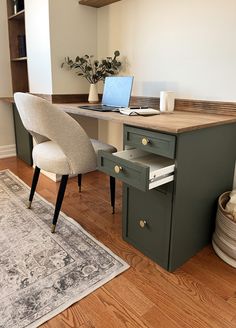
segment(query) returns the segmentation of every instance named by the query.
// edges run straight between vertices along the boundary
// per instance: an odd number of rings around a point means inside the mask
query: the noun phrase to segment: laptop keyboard
[[[87,105],[83,106],[79,106],[80,108],[85,109],[93,110],[98,111],[112,111],[119,112],[119,108],[118,108],[111,106],[95,105]]]

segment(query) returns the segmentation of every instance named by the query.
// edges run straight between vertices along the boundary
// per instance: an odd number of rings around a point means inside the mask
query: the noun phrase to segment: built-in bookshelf
[[[99,8],[113,3],[116,2],[121,1],[119,0],[80,0],[79,3],[83,5],[91,6],[92,7]]]
[[[13,93],[18,92],[28,92],[29,90],[28,78],[27,59],[26,45],[25,28],[25,17],[24,0],[7,0],[8,31],[9,29],[9,41],[10,55],[11,69],[12,85]],[[32,165],[32,150],[33,144],[32,137],[24,127],[23,125],[17,109],[13,101],[13,109],[14,123],[16,146],[17,156],[28,164]]]
[[[14,0],[7,0],[8,23],[9,33],[9,44],[10,52],[11,68],[12,82],[13,92],[20,91],[25,92],[29,91],[28,82],[27,57],[26,49],[25,26],[25,19],[24,0],[12,1]],[[16,3],[16,5],[13,4]]]

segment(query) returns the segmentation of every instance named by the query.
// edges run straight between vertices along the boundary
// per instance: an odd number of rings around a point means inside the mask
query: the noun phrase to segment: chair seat
[[[101,150],[102,150],[112,153],[117,151],[117,149],[111,145],[101,142],[98,140],[94,139],[90,139],[91,141],[96,154],[97,155],[98,155],[98,151]]]
[[[35,165],[41,169],[45,170],[45,171],[61,175],[67,175],[80,173],[82,172],[73,172],[70,166],[69,162],[67,158],[59,146],[55,143],[51,141],[47,141],[36,145],[33,149],[33,161]],[[97,156],[99,150],[103,150],[111,153],[117,151],[116,148],[108,144],[103,143],[95,139],[91,139],[94,150]]]
[[[68,175],[73,173],[70,167],[69,162],[67,158],[59,146],[55,143],[51,141],[47,141],[42,143],[41,143],[34,146],[32,156],[33,154],[33,161],[35,165],[41,169],[45,170],[45,171],[61,175]]]

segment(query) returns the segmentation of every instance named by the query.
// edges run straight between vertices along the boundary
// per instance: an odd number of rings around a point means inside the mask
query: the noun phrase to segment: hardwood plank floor
[[[116,200],[116,214],[112,216],[109,199],[109,178],[103,174],[98,172],[93,172],[83,177],[82,188],[82,194],[78,193],[77,182],[76,178],[70,179],[68,185],[62,208],[65,213],[75,219],[90,233],[130,264],[131,268],[102,287],[41,326],[43,328],[137,328],[236,328],[236,270],[223,262],[216,256],[210,245],[204,249],[173,273],[169,273],[144,256],[137,250],[122,240],[121,233],[121,213],[122,209],[121,200],[121,184],[118,182]],[[30,186],[33,172],[32,168],[16,158],[0,159],[0,170],[9,169]],[[55,204],[56,195],[59,185],[42,175],[39,181],[37,191],[49,201]]]

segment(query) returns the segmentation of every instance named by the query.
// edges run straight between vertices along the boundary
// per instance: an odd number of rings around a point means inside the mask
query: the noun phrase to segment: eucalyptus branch
[[[100,80],[104,80],[106,76],[114,75],[118,73],[121,67],[121,62],[116,59],[120,56],[120,53],[117,49],[114,53],[113,59],[112,57],[107,57],[100,61],[96,60],[92,60],[93,56],[85,55],[82,57],[77,56],[74,61],[70,57],[66,57],[64,61],[61,65],[61,67],[67,66],[66,67],[71,70],[76,70],[77,75],[85,77],[90,84],[96,83]]]

